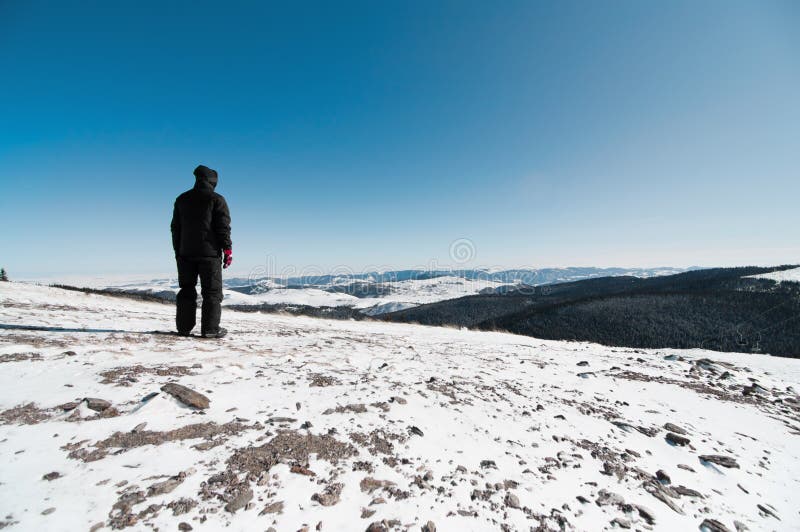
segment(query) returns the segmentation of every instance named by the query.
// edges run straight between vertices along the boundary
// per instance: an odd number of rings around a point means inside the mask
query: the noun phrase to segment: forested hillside
[[[390,314],[385,319],[434,325],[455,325],[487,330],[502,330],[549,339],[591,341],[609,345],[648,348],[671,347],[687,348],[698,347],[726,351],[759,352],[795,357],[800,356],[800,284],[751,278],[747,276],[791,268],[784,266],[776,268],[721,268],[692,271],[675,275],[645,279],[630,277],[603,278],[539,287],[522,287],[516,291],[498,294],[484,294],[426,305]]]

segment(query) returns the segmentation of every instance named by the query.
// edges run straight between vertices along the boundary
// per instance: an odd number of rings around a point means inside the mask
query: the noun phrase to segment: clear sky
[[[451,242],[468,238],[476,251],[471,261],[458,266],[617,266],[771,264],[800,262],[800,2],[759,0],[645,1],[537,1],[191,2],[49,2],[2,0],[0,4],[0,261],[14,278],[35,275],[162,273],[174,270],[169,230],[173,198],[193,185],[192,168],[201,163],[216,169],[232,212],[235,272],[245,273],[270,261],[278,267],[406,267],[451,264]]]

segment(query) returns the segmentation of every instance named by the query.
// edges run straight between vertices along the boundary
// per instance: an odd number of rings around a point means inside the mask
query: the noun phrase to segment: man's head
[[[218,175],[216,171],[207,167],[203,165],[198,165],[194,171],[194,175],[197,183],[205,183],[209,184],[213,188],[217,185],[218,179]]]

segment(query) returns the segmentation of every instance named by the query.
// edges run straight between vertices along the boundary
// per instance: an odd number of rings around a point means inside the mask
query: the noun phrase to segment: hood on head
[[[202,187],[204,188],[210,186],[211,189],[215,188],[218,182],[218,173],[214,170],[203,165],[198,165],[194,171],[194,175],[196,179],[196,187]]]

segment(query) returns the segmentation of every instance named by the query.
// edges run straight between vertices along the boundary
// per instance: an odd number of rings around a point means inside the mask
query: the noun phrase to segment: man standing
[[[225,198],[214,191],[218,181],[218,172],[200,164],[194,171],[196,181],[194,187],[176,198],[171,226],[172,238],[177,264],[180,291],[177,296],[176,323],[179,335],[189,336],[196,323],[196,284],[199,275],[201,285],[202,305],[201,336],[205,338],[222,338],[228,330],[220,327],[222,292],[222,277],[221,266],[227,268],[232,263],[232,244],[230,234],[230,214]]]

